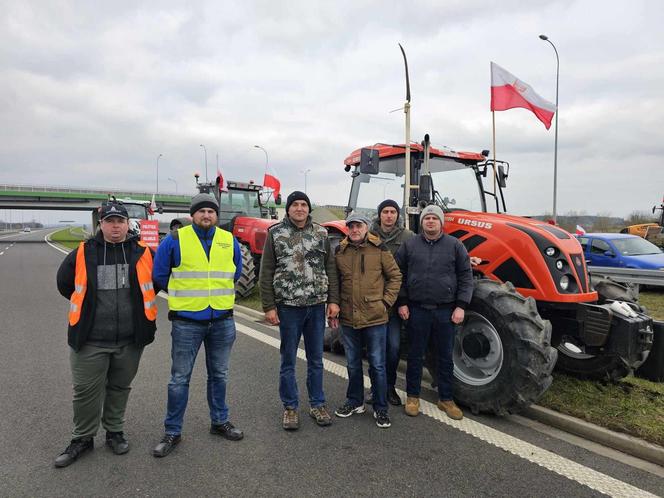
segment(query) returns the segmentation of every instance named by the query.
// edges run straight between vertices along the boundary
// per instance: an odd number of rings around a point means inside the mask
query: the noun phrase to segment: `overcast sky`
[[[303,171],[308,169],[308,192],[315,203],[345,204],[350,183],[342,162],[353,149],[378,142],[403,143],[403,112],[388,112],[404,105],[403,63],[397,42],[404,44],[409,60],[412,94],[412,139],[418,141],[428,132],[434,144],[472,152],[492,148],[489,62],[494,61],[530,85],[545,99],[555,102],[556,59],[552,46],[537,37],[547,33],[560,53],[558,185],[558,214],[577,211],[623,216],[658,205],[664,193],[664,1],[446,0],[413,2],[343,1],[141,2],[137,1],[91,2],[0,0],[0,183],[36,184],[155,190],[158,154],[160,191],[194,193],[193,171],[206,175],[202,144],[206,145],[209,177],[215,176],[217,156],[226,179],[262,181],[266,157],[254,144],[264,147],[286,193],[304,187]],[[518,214],[538,214],[552,209],[554,126],[549,131],[527,110],[496,112],[497,157],[511,162],[507,209]]]

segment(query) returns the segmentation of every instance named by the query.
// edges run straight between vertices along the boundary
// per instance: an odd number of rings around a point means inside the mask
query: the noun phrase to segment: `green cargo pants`
[[[123,432],[124,416],[132,381],[136,375],[143,348],[130,344],[125,346],[109,348],[85,345],[77,352],[70,350],[70,361],[73,384],[73,418],[74,426],[71,439],[76,439],[96,435],[101,417],[102,426],[109,432]]]

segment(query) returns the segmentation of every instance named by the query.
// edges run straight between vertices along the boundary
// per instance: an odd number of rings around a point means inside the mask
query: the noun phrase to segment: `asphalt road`
[[[68,444],[71,427],[71,388],[66,340],[67,301],[56,292],[55,274],[64,255],[42,241],[47,231],[0,236],[0,341],[0,496],[368,496],[647,496],[664,494],[664,478],[564,441],[515,422],[511,417],[467,416],[462,422],[452,422],[425,403],[430,416],[406,417],[401,410],[393,409],[391,429],[376,428],[369,408],[364,415],[334,420],[333,426],[319,429],[301,406],[301,430],[288,434],[280,428],[281,408],[277,390],[279,361],[277,331],[238,313],[238,334],[232,355],[228,397],[232,421],[246,432],[245,439],[234,443],[209,434],[209,421],[206,401],[204,359],[200,356],[194,373],[182,442],[166,459],[153,459],[150,451],[162,435],[170,357],[170,331],[165,300],[160,300],[158,337],[145,351],[129,402],[125,430],[132,446],[128,455],[116,456],[103,446],[103,429],[96,438],[97,449],[66,469],[54,469],[53,460]],[[326,355],[325,391],[331,409],[343,403],[346,385],[343,357]],[[303,360],[298,363],[300,389],[306,401]],[[433,392],[422,396],[435,403]]]

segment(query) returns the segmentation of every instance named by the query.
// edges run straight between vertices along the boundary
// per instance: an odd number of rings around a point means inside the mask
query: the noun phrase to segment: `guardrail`
[[[589,273],[601,275],[609,277],[621,283],[645,285],[656,286],[660,286],[664,287],[664,270],[650,270],[626,268],[588,266]]]

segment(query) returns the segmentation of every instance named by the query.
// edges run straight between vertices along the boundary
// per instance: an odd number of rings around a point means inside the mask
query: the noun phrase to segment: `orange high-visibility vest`
[[[152,279],[153,260],[150,249],[142,242],[138,244],[146,248],[143,254],[139,259],[136,266],[138,281],[143,298],[144,312],[147,319],[152,321],[156,320],[157,314],[156,296]],[[74,284],[75,284],[75,289],[70,298],[69,325],[74,326],[79,322],[83,303],[87,288],[87,271],[85,263],[84,250],[84,242],[81,242],[78,248],[76,260]]]

